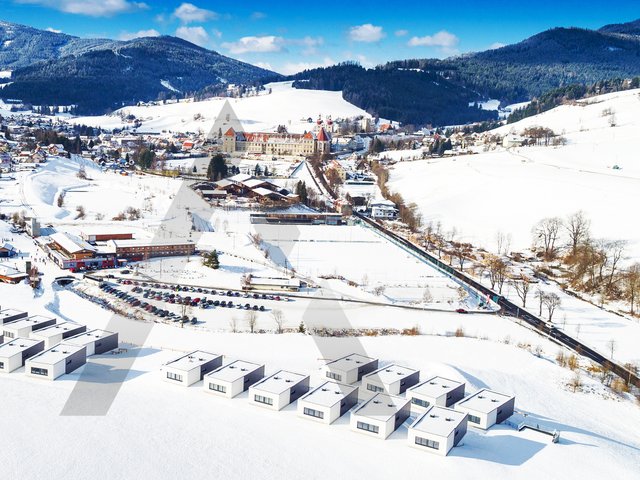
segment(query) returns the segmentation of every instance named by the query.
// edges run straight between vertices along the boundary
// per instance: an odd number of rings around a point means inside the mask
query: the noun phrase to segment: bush
[[[465,333],[463,328],[462,327],[458,327],[455,332],[455,337],[465,337]]]

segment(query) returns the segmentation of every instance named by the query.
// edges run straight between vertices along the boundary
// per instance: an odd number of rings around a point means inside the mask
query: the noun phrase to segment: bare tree
[[[254,333],[257,321],[257,314],[255,311],[251,310],[246,312],[246,321],[248,326],[251,333]]]
[[[615,339],[611,338],[607,343],[607,345],[610,351],[610,357],[613,361],[614,352],[617,344],[616,343]]]
[[[582,383],[581,378],[579,372],[576,372],[572,379],[571,380],[570,385],[573,389],[574,394],[582,385]]]
[[[635,304],[639,294],[640,296],[640,263],[635,263],[627,269],[624,275],[624,297],[629,302],[631,315],[635,315]]]
[[[423,302],[426,303],[431,303],[433,300],[433,295],[432,295],[429,287],[427,286],[425,286],[423,293]]]
[[[487,265],[492,290],[493,289],[498,288],[498,293],[502,294],[502,289],[504,285],[505,281],[507,277],[508,269],[507,265],[500,257],[494,256],[490,256]]]
[[[533,229],[534,243],[542,246],[545,258],[549,260],[554,258],[556,254],[556,242],[558,241],[562,220],[558,217],[549,217],[541,220],[538,223]]]
[[[555,310],[561,305],[561,299],[557,293],[553,292],[552,293],[546,294],[544,298],[544,304],[547,310],[548,315],[548,319],[551,323]]]
[[[276,330],[278,334],[279,334],[283,333],[284,315],[282,311],[278,309],[273,309],[275,310],[272,310],[271,314],[276,324]]]
[[[587,241],[590,235],[590,220],[588,219],[583,211],[577,211],[567,217],[564,223],[564,227],[568,233],[572,255],[575,255],[579,245]]]
[[[609,242],[608,246],[609,252],[608,259],[609,257],[609,274],[608,279],[606,285],[607,291],[610,291],[614,281],[615,276],[620,262],[623,258],[627,242],[622,240],[617,241]]]
[[[539,299],[538,300],[539,306],[539,311],[538,316],[541,317],[546,295],[546,293],[539,288],[538,288],[535,293],[535,298]]]
[[[515,278],[511,283],[522,302],[523,308],[526,308],[526,303],[531,284],[531,279],[527,276],[521,273],[519,277]]]
[[[233,333],[237,333],[238,329],[238,321],[236,317],[234,315],[229,322],[231,330]]]
[[[511,234],[506,234],[499,230],[496,234],[495,241],[496,239],[497,253],[499,255],[508,255],[510,250],[511,242]]]

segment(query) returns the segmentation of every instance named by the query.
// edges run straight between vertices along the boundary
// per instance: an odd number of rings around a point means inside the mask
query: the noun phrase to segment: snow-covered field
[[[640,126],[640,90],[633,90],[593,98],[573,106],[564,106],[498,129],[497,133],[520,132],[528,126],[540,125],[548,127],[565,136],[569,144],[561,147],[523,147],[508,151],[501,149],[475,155],[401,163],[393,167],[389,185],[391,189],[400,192],[407,201],[417,203],[425,221],[441,221],[445,230],[457,229],[460,238],[491,250],[496,250],[495,238],[498,231],[510,235],[512,249],[524,249],[532,244],[531,228],[542,218],[552,216],[565,216],[582,209],[592,221],[592,233],[596,238],[621,239],[629,241],[628,254],[640,259],[640,228],[629,218],[630,206],[640,203],[640,165],[637,161],[637,137]],[[615,112],[617,126],[612,128],[602,111],[609,108]]]
[[[237,99],[216,98],[199,102],[183,102],[157,106],[126,107],[108,116],[70,118],[73,123],[101,127],[107,129],[122,128],[126,125],[122,121],[119,114],[127,115],[132,114],[142,120],[141,131],[203,132],[208,133],[227,99],[246,131],[273,131],[280,125],[285,125],[291,133],[301,133],[312,129],[313,124],[306,123],[308,118],[312,118],[314,122],[320,114],[325,118],[330,115],[334,119],[370,115],[344,100],[341,92],[297,89],[292,88],[291,82],[278,82],[264,86],[267,90],[271,89],[271,95],[264,92],[258,96]]]

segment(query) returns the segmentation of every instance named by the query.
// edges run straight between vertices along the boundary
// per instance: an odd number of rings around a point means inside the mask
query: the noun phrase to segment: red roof
[[[318,133],[317,136],[317,140],[320,141],[327,142],[325,141],[330,141],[330,139],[324,128],[321,128]]]
[[[229,137],[235,136],[235,132],[233,128],[229,128],[225,134],[224,135],[224,136]]]

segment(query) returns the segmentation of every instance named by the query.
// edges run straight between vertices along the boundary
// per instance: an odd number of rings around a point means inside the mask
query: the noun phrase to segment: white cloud
[[[379,41],[386,36],[381,26],[375,26],[371,24],[363,24],[363,25],[351,27],[349,31],[349,37],[352,41],[359,42],[367,42],[367,43]]]
[[[395,36],[400,37],[402,37],[408,35],[409,31],[405,29],[395,30]]]
[[[131,40],[135,38],[148,37],[156,37],[162,35],[157,30],[153,29],[146,30],[141,30],[137,32],[122,32],[118,38],[125,41],[127,40]]]
[[[456,46],[459,42],[459,38],[455,35],[443,30],[431,36],[429,35],[421,37],[414,36],[408,41],[408,46],[414,47],[419,46],[438,47],[450,49]]]
[[[284,38],[271,35],[265,36],[249,36],[240,38],[237,42],[226,42],[221,45],[224,48],[237,55],[247,53],[271,53],[284,51],[286,42]]]
[[[176,36],[183,39],[195,44],[203,47],[207,45],[210,39],[209,35],[204,28],[200,26],[194,27],[190,27],[182,26],[177,29],[175,33]]]
[[[173,16],[177,18],[185,24],[196,22],[204,22],[215,19],[219,16],[217,13],[210,10],[200,8],[190,3],[183,3],[174,11]]]
[[[273,68],[271,64],[267,62],[255,62],[254,65],[260,68],[266,69],[269,70],[273,70]]]
[[[496,42],[492,44],[489,47],[490,50],[501,48],[507,45],[505,44],[500,42]]]
[[[39,5],[67,13],[77,14],[95,17],[107,17],[122,13],[149,8],[146,3],[127,0],[16,0],[17,3]]]
[[[296,39],[286,40],[286,44],[296,45],[304,47],[302,51],[303,54],[308,56],[310,55],[314,55],[318,53],[318,47],[324,44],[324,37],[313,37],[307,36],[301,39]]]
[[[55,29],[51,27],[47,27],[45,30],[49,32],[56,33],[62,33],[62,31],[58,29]]]
[[[258,11],[256,11],[252,13],[250,17],[253,20],[258,20],[266,18],[266,14],[262,12]]]
[[[292,75],[301,71],[311,69],[330,66],[336,63],[333,59],[327,57],[321,62],[293,62],[285,63],[282,67],[277,69],[277,71],[285,75]]]

